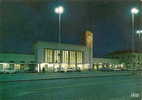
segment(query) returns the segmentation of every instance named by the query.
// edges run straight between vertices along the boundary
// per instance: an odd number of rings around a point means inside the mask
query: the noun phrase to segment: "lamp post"
[[[132,19],[132,53],[136,52],[135,51],[135,15],[139,13],[139,10],[137,8],[133,8],[131,9]],[[135,59],[132,58],[132,65],[133,69],[135,65],[135,60],[137,59],[133,58]]]
[[[65,9],[61,6],[59,6],[55,8],[55,13],[58,14],[58,22],[59,20],[58,25],[59,25],[58,28],[58,38],[59,46],[60,48],[61,38],[61,15],[63,14],[64,10]],[[61,71],[61,51],[59,49],[59,55],[58,53],[59,59],[59,71]]]
[[[133,8],[131,9],[132,19],[132,52],[134,52],[135,46],[134,48],[135,39],[134,41],[135,31],[135,15],[139,13],[139,10],[137,8]]]
[[[59,21],[58,26],[59,24],[58,28],[59,26],[58,31],[58,42],[61,43],[61,15],[63,14],[64,10],[65,9],[61,6],[60,6],[56,8],[55,9],[55,13],[59,15]]]

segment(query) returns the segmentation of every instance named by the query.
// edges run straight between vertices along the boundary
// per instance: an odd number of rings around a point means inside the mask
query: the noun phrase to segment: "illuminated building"
[[[35,70],[39,72],[46,71],[53,72],[62,71],[62,70],[66,71],[70,68],[74,69],[72,70],[77,70],[77,69],[81,70],[85,70],[92,69],[93,50],[93,35],[90,31],[86,31],[85,34],[84,41],[83,39],[84,43],[85,44],[79,45],[68,44],[62,43],[46,42],[40,41],[34,44],[33,49],[34,47],[34,53],[29,55],[29,54],[12,54],[5,53],[0,55],[1,64],[0,65],[0,70],[8,70],[25,71],[30,71]]]
[[[122,63],[126,66],[125,67],[129,69],[129,68],[132,69],[142,69],[142,53],[137,51],[133,52],[129,51],[116,51],[118,52],[114,52],[110,54],[109,54],[106,56],[107,58],[116,59],[121,63]]]
[[[0,71],[10,70],[23,71],[29,70],[30,71],[34,70],[34,67],[36,64],[35,60],[35,56],[32,54],[26,54],[12,53],[0,53]]]
[[[35,45],[35,53],[36,61],[38,64],[37,70],[39,71],[39,72],[43,70],[43,68],[47,71],[55,71],[55,72],[59,70],[60,69],[64,69],[65,71],[69,68],[78,69],[78,68],[82,70],[86,70],[88,69],[90,64],[89,63],[89,50],[86,46],[80,45],[64,44],[62,42],[62,44],[47,42],[37,42]]]

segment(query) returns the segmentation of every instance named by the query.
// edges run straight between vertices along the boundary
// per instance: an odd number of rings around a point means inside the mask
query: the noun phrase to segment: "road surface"
[[[32,81],[16,82],[0,83],[0,100],[142,100],[141,98],[142,94],[142,77],[140,76],[111,76],[107,77],[98,77],[84,78],[66,79],[48,80]]]

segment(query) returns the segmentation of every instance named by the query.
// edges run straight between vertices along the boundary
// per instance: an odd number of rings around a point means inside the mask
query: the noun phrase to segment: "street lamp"
[[[135,51],[135,45],[134,47],[135,43],[135,38],[134,40],[135,34],[135,15],[139,13],[139,9],[135,8],[133,8],[131,9],[132,19],[132,53],[136,52]],[[137,60],[135,58],[131,60],[133,61],[132,65],[134,69],[135,64],[135,60]]]
[[[59,6],[55,8],[55,13],[58,14],[59,20],[58,26],[59,24],[58,29],[58,38],[59,46],[60,48],[61,38],[61,15],[63,14],[64,10],[65,9],[61,6]],[[59,49],[59,55],[58,53],[59,59],[59,71],[61,71],[61,51]]]
[[[61,15],[63,14],[64,10],[65,9],[61,6],[55,8],[55,13],[59,15],[59,23],[58,36],[58,40],[60,44],[61,42]]]
[[[132,8],[131,11],[132,14],[136,14],[139,13],[139,9],[135,8]]]
[[[134,52],[134,47],[135,49],[134,44],[135,41],[134,40],[135,26],[135,18],[134,18],[136,14],[140,13],[139,12],[139,9],[135,8],[133,8],[131,9],[132,19],[132,52]]]

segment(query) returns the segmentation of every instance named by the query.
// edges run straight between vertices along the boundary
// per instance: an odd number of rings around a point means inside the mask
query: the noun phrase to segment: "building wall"
[[[0,71],[11,70],[21,71],[24,70],[32,70],[34,66],[32,65],[35,65],[35,56],[31,54],[23,54],[9,53],[0,53]]]
[[[37,48],[35,50],[36,54],[35,52],[36,56],[36,60],[39,64],[37,70],[39,71],[43,69],[44,67],[42,66],[46,66],[44,58],[45,54],[44,50],[47,48],[53,50],[67,51],[71,52],[69,51],[75,51],[75,52],[79,51],[83,53],[83,64],[79,66],[81,66],[81,69],[88,69],[89,65],[89,59],[90,61],[89,56],[89,49],[87,47],[78,45],[64,44],[53,43],[45,42],[38,42],[35,47]],[[52,66],[53,70],[54,70],[53,66],[54,67],[58,66],[59,68],[59,64],[55,62],[51,63],[53,64],[50,63],[49,65],[49,62],[47,66]],[[72,64],[73,65],[69,64],[67,65],[68,67],[73,66],[78,67],[74,64],[76,63]],[[63,67],[63,64],[62,65]]]
[[[78,45],[66,44],[62,44],[47,42],[39,42],[34,45],[34,54],[23,54],[5,53],[1,53],[0,56],[0,70],[16,70],[20,71],[23,70],[27,70],[36,69],[38,71],[42,71],[46,66],[49,70],[47,71],[55,71],[55,68],[60,66],[66,68],[72,67],[76,69],[79,68],[82,70],[88,70],[90,67],[90,57],[91,59],[93,55],[90,55],[90,48],[88,48],[85,46]],[[49,63],[45,61],[45,49],[57,50],[62,51],[62,54],[65,51],[71,52],[73,53],[74,51],[75,56],[76,57],[71,60],[68,61],[71,63],[62,63],[60,64],[55,62]],[[79,59],[79,57],[77,56],[78,52],[81,52],[82,56],[82,64],[78,63],[77,64],[77,59]],[[71,61],[75,59],[76,61],[74,62]]]
[[[95,70],[97,70],[101,68],[110,68],[114,69],[121,68],[126,68],[125,64],[120,61],[120,60],[112,58],[93,58],[93,66]]]
[[[116,54],[111,54],[107,56],[107,57],[115,59],[118,59],[120,62],[125,64],[127,68],[128,68],[132,69],[130,68],[135,69],[142,69],[142,53],[114,53]]]

